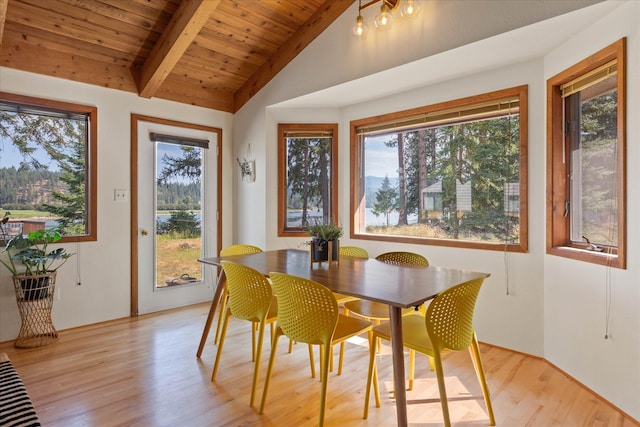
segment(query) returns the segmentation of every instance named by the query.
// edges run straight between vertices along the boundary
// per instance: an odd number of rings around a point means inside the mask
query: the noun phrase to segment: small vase
[[[329,246],[328,241],[317,237],[313,237],[312,239],[313,261],[329,261],[329,253],[328,255]],[[339,261],[339,241],[340,240],[336,239],[331,240],[332,244],[332,254],[331,261]]]

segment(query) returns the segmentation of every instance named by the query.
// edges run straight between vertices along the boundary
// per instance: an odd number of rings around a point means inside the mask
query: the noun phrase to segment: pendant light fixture
[[[417,16],[420,10],[420,0],[373,0],[369,1],[363,5],[361,0],[359,0],[358,7],[358,15],[354,26],[352,30],[354,36],[358,38],[365,38],[368,28],[361,14],[362,10],[381,2],[379,14],[374,18],[374,24],[377,30],[386,31],[391,28],[394,21],[393,12],[400,7],[400,13],[403,18],[413,19]]]
[[[418,14],[420,10],[420,0],[406,0],[402,2],[401,12],[401,16],[404,18],[414,19]]]
[[[364,22],[363,18],[360,12],[361,12],[362,9],[361,0],[359,0],[359,4],[358,15],[356,24],[353,29],[353,35],[357,38],[359,38],[364,39],[366,36],[368,32],[368,27]]]
[[[389,8],[387,4],[386,0],[382,0],[382,5],[380,9],[380,13],[376,17],[374,20],[374,24],[377,29],[381,31],[385,31],[391,28],[393,21],[393,17]]]

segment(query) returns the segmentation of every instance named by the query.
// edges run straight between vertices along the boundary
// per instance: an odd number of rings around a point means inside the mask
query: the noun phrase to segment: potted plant
[[[332,253],[331,260],[336,262],[339,258],[339,240],[343,235],[343,228],[331,220],[326,221],[315,221],[311,223],[307,223],[304,229],[312,238],[311,242],[310,242],[312,254],[312,261],[325,261],[329,260],[328,247],[328,241],[332,242]]]
[[[36,300],[48,296],[50,283],[54,283],[56,271],[74,254],[68,254],[65,248],[59,248],[49,251],[48,244],[57,242],[62,237],[56,229],[41,229],[30,232],[27,236],[19,235],[9,240],[4,249],[8,256],[8,261],[0,260],[0,261],[20,284],[23,295],[19,295],[25,300]]]

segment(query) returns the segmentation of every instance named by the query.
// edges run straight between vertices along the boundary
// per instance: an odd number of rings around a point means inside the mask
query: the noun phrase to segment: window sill
[[[525,243],[512,244],[496,243],[477,241],[445,239],[404,236],[389,235],[365,233],[352,233],[350,237],[354,239],[377,241],[393,242],[407,244],[439,246],[444,246],[454,248],[461,248],[487,250],[503,252],[523,253],[527,253],[528,249]]]
[[[619,257],[618,254],[610,254],[605,252],[601,252],[566,246],[555,246],[547,249],[547,254],[554,255],[575,260],[622,269],[626,269],[626,265],[624,264],[624,260]]]

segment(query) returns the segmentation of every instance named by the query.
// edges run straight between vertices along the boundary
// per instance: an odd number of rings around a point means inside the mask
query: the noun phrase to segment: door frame
[[[218,251],[222,244],[222,172],[222,129],[213,127],[142,115],[131,113],[131,122],[130,185],[130,203],[131,207],[130,228],[130,250],[131,256],[130,260],[131,272],[130,276],[131,292],[130,317],[138,317],[138,194],[138,122],[148,122],[215,133],[217,137],[216,153],[217,173],[216,228]]]

